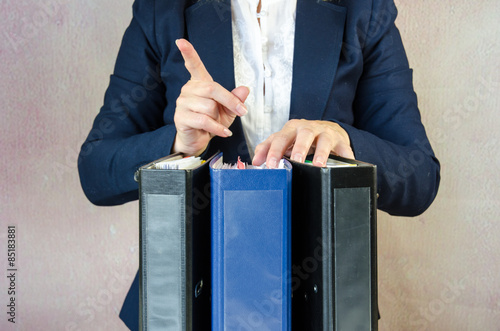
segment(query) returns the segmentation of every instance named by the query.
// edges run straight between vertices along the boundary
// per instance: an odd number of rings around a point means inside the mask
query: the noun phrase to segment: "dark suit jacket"
[[[356,158],[377,165],[378,208],[396,215],[418,215],[428,207],[436,195],[439,182],[439,164],[433,153],[422,124],[412,83],[412,76],[399,33],[394,23],[397,12],[392,0],[297,0],[296,25],[290,118],[336,121],[348,132]],[[234,74],[230,0],[211,1],[205,0],[198,1],[136,0],[133,7],[133,19],[125,34],[103,106],[81,150],[78,163],[82,187],[89,200],[98,205],[112,205],[121,204],[138,198],[138,187],[132,176],[138,167],[170,153],[176,131],[173,119],[176,101],[182,87],[190,77],[184,66],[182,57],[175,44],[176,39],[183,37],[191,41],[214,80],[230,90],[235,87]],[[212,140],[206,153],[210,155],[217,150],[223,151],[225,159],[234,160],[238,154],[248,159],[248,153],[240,121],[238,118],[231,127],[232,137],[223,139],[217,137]],[[135,328],[138,309],[134,308],[132,318]],[[137,299],[132,302],[137,308]]]

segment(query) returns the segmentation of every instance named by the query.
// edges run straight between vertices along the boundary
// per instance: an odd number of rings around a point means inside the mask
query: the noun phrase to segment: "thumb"
[[[250,90],[248,87],[244,86],[239,86],[231,91],[231,93],[240,99],[240,101],[244,103],[250,92]]]

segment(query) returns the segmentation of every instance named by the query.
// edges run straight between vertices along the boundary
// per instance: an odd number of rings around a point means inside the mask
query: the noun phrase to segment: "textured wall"
[[[138,264],[137,204],[108,208],[93,207],[85,198],[80,188],[76,167],[77,153],[102,102],[121,37],[131,17],[131,1],[105,0],[70,1],[66,0],[0,0],[0,98],[1,102],[0,141],[0,307],[7,305],[6,251],[7,225],[17,225],[17,317],[15,326],[8,323],[4,308],[0,309],[0,330],[124,330],[117,314]],[[442,166],[442,183],[437,200],[425,214],[414,219],[398,218],[379,213],[379,264],[381,319],[380,330],[498,330],[500,323],[500,266],[497,255],[500,248],[499,200],[500,182],[497,172],[500,163],[499,120],[495,113],[500,107],[500,38],[499,32],[500,2],[496,0],[473,2],[463,0],[421,1],[399,1],[400,15],[397,22],[403,36],[414,77],[424,123]]]
[[[442,164],[442,181],[437,200],[424,215],[415,219],[395,218],[380,214],[379,229],[379,274],[380,280],[381,330],[500,330],[500,265],[498,255],[500,248],[500,205],[499,201],[500,185],[498,172],[500,165],[499,129],[500,87],[500,1],[494,0],[476,2],[447,0],[442,1],[398,1],[400,15],[397,22],[403,36],[410,63],[414,70],[414,81],[424,122],[434,148]]]
[[[76,166],[77,153],[101,104],[123,32],[131,19],[131,1],[6,0],[0,2],[0,86],[1,114],[0,240],[0,330],[15,330],[6,321],[7,287],[4,272],[6,228],[7,224],[17,224],[18,246],[17,302],[18,308],[17,330],[124,330],[123,324],[116,316],[138,264],[137,218],[138,213],[136,204],[113,208],[96,208],[86,200],[80,187]]]

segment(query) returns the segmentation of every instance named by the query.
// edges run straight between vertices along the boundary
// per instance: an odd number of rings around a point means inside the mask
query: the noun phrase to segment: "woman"
[[[248,161],[273,167],[284,154],[301,162],[311,153],[314,165],[323,166],[329,153],[335,153],[377,165],[378,208],[394,215],[415,216],[426,210],[437,193],[440,169],[422,125],[412,82],[412,75],[398,31],[394,24],[397,12],[392,0],[272,1],[198,1],[137,0],[134,4],[134,17],[125,34],[103,106],[80,152],[79,169],[83,189],[91,202],[100,205],[117,205],[136,199],[138,195],[133,175],[139,166],[174,152],[209,156],[219,149],[230,162],[239,156]],[[138,309],[132,308],[134,329]]]

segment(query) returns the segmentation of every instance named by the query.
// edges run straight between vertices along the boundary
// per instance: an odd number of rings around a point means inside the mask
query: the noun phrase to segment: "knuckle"
[[[198,115],[194,116],[194,122],[196,125],[196,127],[205,129],[207,125],[207,120],[206,116],[205,116],[201,114],[196,114]]]
[[[334,140],[338,140],[337,137],[338,137],[338,133],[334,130],[327,130],[329,129],[322,131],[320,135],[322,139],[324,139],[329,142],[333,142]]]
[[[181,96],[180,94],[176,101],[176,104],[178,107],[181,106],[186,103],[187,97],[181,93]]]
[[[257,153],[264,150],[267,150],[269,146],[272,141],[271,136],[269,138],[258,144],[255,148],[255,152]]]
[[[339,131],[336,123],[326,123],[328,124],[324,124],[325,128],[325,131],[330,133],[333,136],[341,136],[340,132]]]
[[[291,119],[285,124],[293,127],[295,127],[299,126],[302,120],[298,119]]]
[[[281,132],[277,132],[279,133],[274,133],[273,136],[273,140],[276,141],[287,141],[288,139],[287,135]]]
[[[305,138],[309,138],[314,137],[316,133],[315,132],[312,128],[308,127],[302,127],[304,128],[300,128],[299,133]]]
[[[199,110],[202,112],[207,113],[212,115],[217,106],[216,102],[214,100],[210,99],[205,99],[201,104],[200,102]]]
[[[184,85],[182,86],[181,91],[181,95],[188,93],[190,89],[190,81],[189,81]]]
[[[310,145],[303,142],[296,141],[294,145],[292,147],[292,151],[297,152],[301,152],[308,151],[310,146]]]
[[[210,83],[203,85],[203,94],[205,95],[212,96],[214,94],[215,90],[215,85],[211,83]]]

